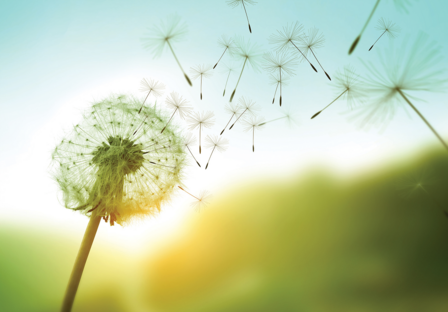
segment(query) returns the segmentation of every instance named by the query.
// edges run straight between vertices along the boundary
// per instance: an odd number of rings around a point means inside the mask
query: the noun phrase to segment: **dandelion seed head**
[[[389,39],[392,39],[397,37],[401,30],[399,26],[394,23],[390,20],[385,19],[381,17],[378,21],[377,25],[374,27],[378,30],[386,33]]]
[[[189,130],[193,131],[194,130],[201,126],[201,127],[206,128],[211,128],[214,124],[215,120],[213,111],[206,111],[198,112],[200,111],[196,111],[189,115],[187,119]]]
[[[211,193],[210,192],[206,190],[202,190],[197,197],[195,201],[190,204],[191,208],[194,209],[199,212],[202,209],[208,206],[212,197]]]
[[[167,120],[152,107],[143,107],[142,114],[137,114],[143,102],[133,98],[112,96],[92,105],[91,109],[84,113],[84,120],[74,128],[70,135],[57,145],[52,154],[52,175],[62,190],[63,202],[66,208],[79,211],[88,216],[101,216],[109,219],[112,223],[126,224],[133,218],[153,215],[159,211],[163,203],[169,201],[174,187],[181,179],[186,157],[183,148],[178,127],[172,126],[163,135],[159,132]],[[141,130],[134,136],[134,130],[141,124]]]
[[[235,114],[236,115],[242,112],[242,110],[243,110],[241,106],[232,102],[228,102],[225,106],[225,110],[231,114]]]
[[[188,132],[185,135],[184,133],[183,139],[183,143],[185,146],[189,146],[193,145],[194,142],[196,142],[196,138],[192,133]]]
[[[148,49],[152,53],[154,57],[158,57],[162,54],[165,49],[166,45],[181,41],[188,32],[187,26],[182,20],[180,16],[176,15],[171,15],[166,19],[158,24],[153,25],[149,30],[148,35],[141,39],[143,46]]]
[[[191,68],[190,71],[192,78],[196,80],[198,78],[202,76],[204,78],[208,78],[212,76],[213,74],[211,65],[201,64]]]
[[[296,57],[286,50],[281,52],[275,52],[277,53],[271,52],[265,53],[263,56],[263,68],[270,73],[279,73],[280,70],[285,71],[282,74],[286,73],[290,75],[295,75],[294,67],[298,65]]]
[[[190,103],[179,94],[179,93],[175,92],[171,92],[169,96],[166,98],[165,102],[168,107],[172,109],[177,110],[181,119],[185,119],[187,116],[193,109],[194,108],[188,104]]]
[[[341,70],[337,70],[334,76],[334,81],[332,84],[336,95],[340,95],[343,91],[344,93],[340,99],[345,99],[349,108],[352,108],[362,103],[365,99],[366,94],[361,80],[354,67],[347,65]]]
[[[224,151],[228,148],[229,140],[226,138],[222,136],[214,135],[207,135],[204,145],[207,148],[215,148],[218,152],[222,152]]]
[[[361,60],[368,71],[368,73],[364,81],[369,97],[369,102],[367,107],[354,118],[360,118],[359,127],[381,126],[385,126],[394,116],[398,107],[404,107],[405,102],[400,93],[403,93],[407,98],[415,101],[420,100],[413,94],[407,92],[417,92],[422,91],[439,92],[445,90],[447,85],[448,80],[446,74],[446,69],[443,63],[443,58],[440,52],[440,46],[434,41],[430,40],[429,36],[421,32],[411,46],[406,37],[404,44],[400,44],[400,48],[396,48],[393,42],[390,46],[382,50],[380,49],[378,54],[379,62],[366,62]]]
[[[275,46],[276,51],[280,52],[281,51],[286,51],[295,48],[291,43],[300,44],[303,40],[304,35],[303,26],[298,22],[294,22],[296,23],[288,24],[281,29],[283,30],[277,30],[277,32],[273,34],[272,33],[268,39],[269,43]]]
[[[254,5],[258,2],[256,2],[252,0],[226,0],[226,3],[233,8],[234,8],[241,5],[242,7],[243,3],[245,5],[251,4],[249,5]]]
[[[315,27],[313,27],[308,29],[307,34],[303,37],[303,41],[302,41],[301,45],[306,56],[310,50],[311,49],[315,50],[316,49],[323,47],[325,42],[325,38],[322,32],[318,31],[320,30]]]
[[[396,187],[398,192],[401,196],[405,198],[409,198],[419,193],[424,193],[428,194],[428,189],[437,183],[437,181],[434,177],[432,172],[428,170],[423,170],[416,172],[403,176],[398,182]]]
[[[228,74],[232,72],[236,72],[238,68],[238,66],[233,62],[223,62],[223,64],[221,68],[220,69],[220,73],[223,73]]]
[[[234,38],[235,47],[233,57],[237,60],[244,62],[246,59],[250,65],[254,70],[258,71],[260,66],[263,52],[261,48],[258,44],[252,43],[249,39],[245,39],[243,36],[238,36]]]
[[[243,96],[241,97],[240,97],[238,102],[239,104],[242,108],[242,110],[247,112],[251,114],[254,114],[255,112],[260,110],[260,109],[256,104],[256,102]]]
[[[247,132],[256,129],[263,127],[265,119],[264,118],[260,116],[259,116],[254,115],[244,118],[243,123],[243,130]]]
[[[218,46],[222,48],[227,50],[230,55],[233,55],[235,48],[235,46],[232,38],[226,35],[222,35],[218,40]]]
[[[165,88],[165,85],[156,80],[152,79],[146,80],[148,79],[143,78],[140,83],[141,86],[140,91],[145,92],[151,92],[151,94],[155,97],[159,97],[164,93],[162,93]]]
[[[275,74],[270,74],[269,77],[269,83],[272,85],[276,85],[279,83],[280,83],[285,86],[289,84],[290,78],[288,75],[282,75],[281,78],[278,72],[273,73]]]

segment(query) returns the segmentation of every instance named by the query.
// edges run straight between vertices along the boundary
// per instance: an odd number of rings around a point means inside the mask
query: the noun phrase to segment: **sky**
[[[174,49],[185,71],[199,64],[214,65],[223,51],[216,42],[221,35],[238,35],[260,45],[260,51],[267,52],[273,50],[267,38],[287,24],[298,21],[308,28],[315,26],[325,34],[325,45],[316,52],[326,71],[333,77],[338,69],[350,63],[362,74],[366,72],[360,60],[376,62],[378,51],[392,44],[399,50],[405,37],[412,41],[421,30],[440,44],[445,66],[448,52],[447,24],[445,14],[448,9],[448,3],[441,1],[409,1],[408,14],[393,4],[401,1],[381,1],[355,52],[349,56],[347,52],[363,25],[376,1],[341,1],[325,0],[303,1],[260,1],[247,7],[252,29],[250,35],[242,7],[231,8],[223,1],[0,1],[0,140],[3,145],[0,154],[0,224],[68,229],[74,235],[84,232],[86,217],[64,209],[58,199],[61,195],[49,172],[52,151],[56,145],[82,117],[82,112],[94,101],[115,93],[125,93],[143,97],[139,84],[143,77],[158,79],[167,86],[167,90],[181,93],[197,110],[210,110],[215,113],[216,123],[209,133],[219,133],[230,117],[224,109],[237,78],[236,74],[230,77],[226,97],[221,97],[226,77],[221,62],[210,77],[203,82],[203,100],[199,101],[199,82],[193,80],[193,87],[188,86],[171,54],[167,51],[158,59],[142,46],[142,40],[150,26],[158,24],[172,14],[178,14],[188,26],[188,33],[183,41],[174,44]],[[252,152],[251,134],[236,126],[226,133],[231,145],[225,153],[215,155],[207,171],[190,166],[186,182],[193,193],[208,188],[218,199],[231,189],[249,184],[255,179],[282,179],[298,174],[311,166],[322,166],[343,174],[354,174],[380,166],[387,161],[415,153],[429,145],[439,144],[433,135],[412,111],[400,109],[386,130],[360,130],[349,119],[349,109],[342,100],[311,122],[310,117],[336,97],[337,93],[320,70],[316,74],[304,62],[296,67],[296,74],[283,89],[283,107],[271,104],[274,86],[270,85],[266,71],[247,67],[243,73],[236,97],[245,96],[254,100],[261,109],[260,115],[268,120],[279,117],[287,110],[294,113],[297,124],[273,123],[256,133],[256,153]],[[141,222],[133,228],[107,229],[104,235],[127,246],[138,248],[143,240],[135,238],[168,236],[188,217],[191,198],[184,194],[178,194],[159,217]],[[414,103],[444,137],[448,136],[448,97],[444,92],[418,94],[424,101]],[[392,41],[383,37],[371,52],[367,50],[380,34],[374,27],[380,16],[392,20],[401,27],[400,36]],[[232,59],[226,54],[222,62],[230,63]],[[207,152],[201,155],[200,161],[206,163]],[[186,126],[179,118],[176,123]]]

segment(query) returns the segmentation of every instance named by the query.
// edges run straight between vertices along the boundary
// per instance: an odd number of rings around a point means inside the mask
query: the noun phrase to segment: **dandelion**
[[[180,17],[176,15],[172,15],[167,18],[167,20],[163,21],[149,29],[149,36],[142,38],[142,40],[144,47],[150,50],[154,57],[159,57],[164,51],[166,46],[168,46],[189,85],[192,86],[191,81],[183,69],[173,49],[172,44],[181,41],[188,31],[186,24],[182,22]]]
[[[260,61],[261,49],[257,44],[252,44],[249,40],[245,41],[243,37],[237,37],[235,40],[236,48],[235,52],[235,56],[237,59],[244,60],[242,68],[237,83],[233,92],[230,98],[230,102],[232,102],[234,96],[238,86],[246,64],[248,62],[254,70],[258,70],[259,65]]]
[[[198,128],[199,128],[199,152],[201,155],[201,136],[202,128],[211,128],[213,125],[215,121],[214,117],[214,113],[210,111],[206,111],[208,112],[195,112],[189,116],[188,120],[189,124],[189,129],[192,131]]]
[[[355,39],[350,48],[348,54],[350,55],[355,49],[360,40],[362,35],[368,24],[374,13],[380,2],[380,0],[377,0],[365,24],[357,38]],[[393,2],[398,10],[401,10],[407,13],[408,11],[408,5],[409,7],[412,0],[393,0]]]
[[[113,96],[94,104],[84,115],[84,120],[74,128],[70,136],[59,143],[52,154],[52,174],[62,191],[62,199],[65,207],[72,210],[79,211],[90,219],[69,281],[61,310],[70,312],[86,261],[100,222],[102,218],[111,225],[129,223],[132,219],[155,215],[160,209],[161,205],[169,200],[175,185],[180,183],[185,162],[185,153],[182,146],[182,140],[177,127],[171,127],[163,134],[159,133],[166,121],[153,107],[143,107],[143,114],[137,114],[142,103],[136,99],[122,96],[118,97]],[[150,116],[137,137],[132,135],[136,126],[146,116]]]
[[[320,62],[317,58],[315,51],[315,50],[324,46],[325,38],[323,34],[319,32],[318,28],[313,27],[308,30],[308,35],[304,36],[303,43],[304,55],[308,55],[309,50],[311,52],[321,68],[324,72],[328,79],[331,81],[331,79],[329,75],[325,70]]]
[[[190,71],[192,74],[193,79],[196,79],[200,77],[200,98],[202,101],[202,86],[203,78],[208,78],[212,76],[214,74],[210,71],[212,70],[211,66],[207,65],[201,65],[203,64],[199,65],[190,69]]]
[[[426,171],[422,171],[403,177],[397,186],[397,189],[402,196],[407,199],[422,193],[437,207],[443,212],[446,217],[448,217],[448,213],[439,202],[435,197],[430,194],[429,189],[431,185],[435,184],[435,179]]]
[[[317,70],[298,46],[303,42],[304,38],[303,27],[300,23],[296,22],[296,23],[290,25],[288,24],[282,28],[284,30],[278,30],[277,33],[272,34],[268,39],[270,44],[275,45],[278,52],[288,50],[294,47],[301,54],[302,58],[306,60],[310,65],[315,72],[317,72]]]
[[[224,64],[225,68],[223,72],[225,72],[227,75],[227,77],[223,93],[223,96],[225,96],[226,89],[230,75],[231,75],[231,73],[236,71],[236,69],[232,64],[230,65]]]
[[[252,129],[252,134],[253,142],[252,147],[254,153],[254,139],[255,129],[257,129],[266,123],[264,123],[264,118],[257,116],[250,116],[250,117],[244,120],[244,130],[247,131],[251,131]]]
[[[258,107],[257,107],[255,102],[249,99],[244,98],[246,97],[241,97],[239,101],[239,103],[241,107],[242,112],[229,129],[229,130],[233,128],[233,127],[236,123],[246,112],[252,115],[258,110]]]
[[[248,16],[246,9],[245,4],[249,4],[253,5],[257,3],[256,2],[252,0],[226,0],[227,4],[233,8],[238,7],[236,6],[242,5],[244,9],[246,16],[250,33],[252,33],[250,24]]]
[[[231,115],[231,116],[228,122],[222,131],[221,131],[220,135],[222,135],[233,118],[234,117],[239,114],[242,110],[242,108],[239,104],[235,105],[232,103],[228,103],[225,107],[226,111],[230,113]]]
[[[162,134],[166,128],[171,121],[176,112],[178,112],[181,119],[185,119],[187,115],[188,114],[193,110],[192,106],[188,105],[188,101],[186,100],[180,95],[176,92],[171,92],[171,94],[167,97],[166,102],[165,100],[167,106],[172,109],[174,109],[174,111],[164,128],[161,131]]]
[[[382,18],[380,18],[376,27],[379,30],[383,32],[370,48],[369,51],[370,51],[383,35],[386,33],[390,40],[391,39],[395,38],[399,33],[400,32],[400,28],[394,23],[389,20],[385,20]]]
[[[281,112],[282,116],[266,121],[264,121],[258,124],[258,126],[263,126],[270,123],[281,120],[285,120],[288,125],[288,126],[297,125],[298,123],[295,117],[295,113],[292,112],[287,110],[287,111],[282,110]]]
[[[276,86],[272,102],[272,104],[274,104],[277,91],[278,91],[279,86],[287,85],[288,83],[290,78],[289,77],[284,75],[281,78],[280,75],[277,73],[273,74],[272,74],[269,76],[270,84]]]
[[[278,73],[279,77],[279,82],[276,87],[280,86],[280,94],[279,101],[280,107],[282,104],[282,84],[280,83],[282,79],[282,71],[290,75],[294,75],[294,71],[293,66],[297,65],[295,58],[285,51],[275,53],[271,52],[264,55],[264,69],[271,73]],[[275,96],[277,89],[276,89],[272,104],[273,104],[275,100]]]
[[[222,58],[226,52],[228,50],[231,55],[233,54],[233,50],[234,48],[233,44],[233,40],[225,35],[222,35],[220,39],[218,41],[219,46],[225,49],[221,56],[217,62],[214,66],[213,69],[215,69]]]
[[[339,94],[335,99],[322,109],[313,115],[310,119],[313,119],[323,112],[326,109],[340,98],[346,100],[349,107],[352,107],[358,103],[363,101],[365,94],[363,86],[359,77],[354,68],[350,66],[345,66],[342,71],[337,71],[335,75],[335,79],[334,88]]]
[[[199,196],[195,196],[190,193],[180,186],[178,186],[179,188],[189,195],[196,199],[190,206],[198,211],[203,207],[207,206],[209,201],[211,197],[211,195],[208,191],[204,190],[200,192]]]
[[[193,143],[196,139],[193,134],[189,133],[187,133],[184,137],[183,145],[187,148],[191,155],[197,163],[199,167],[201,167],[200,163],[197,160],[191,151],[189,146],[193,144]]]
[[[215,150],[215,148],[218,152],[222,152],[226,150],[229,142],[227,139],[221,136],[213,135],[212,136],[208,135],[206,138],[205,143],[206,148],[212,148],[212,151],[210,155],[206,166],[205,169],[207,169],[212,156]]]
[[[379,55],[381,67],[377,63],[367,62],[363,62],[370,74],[366,80],[367,89],[371,101],[368,107],[364,114],[366,115],[361,122],[362,126],[380,123],[392,119],[398,106],[407,103],[423,121],[448,151],[448,145],[439,134],[414,105],[411,101],[419,100],[417,97],[409,95],[409,91],[431,91],[435,92],[444,90],[448,81],[444,75],[445,71],[441,64],[441,59],[440,48],[435,41],[431,41],[426,34],[420,33],[411,48],[407,48],[406,41],[402,46],[402,50],[395,49],[391,47],[384,51],[380,51]]]
[[[162,95],[162,91],[163,91],[165,87],[164,84],[163,84],[156,80],[150,79],[149,81],[144,78],[143,78],[141,82],[141,86],[140,91],[144,92],[148,92],[140,108],[138,113],[140,114],[143,107],[148,97],[151,93],[152,92],[154,97],[158,97]]]

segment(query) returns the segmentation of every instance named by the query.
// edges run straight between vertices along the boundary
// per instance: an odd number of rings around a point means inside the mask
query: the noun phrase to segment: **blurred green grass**
[[[237,311],[407,311],[448,311],[448,221],[436,203],[448,209],[448,154],[429,150],[424,153],[386,164],[381,168],[342,178],[322,168],[315,168],[295,179],[285,180],[247,181],[245,185],[221,195],[212,205],[193,215],[177,239],[161,252],[146,258],[133,259],[100,245],[94,245],[73,311],[164,311],[168,312]],[[45,231],[4,227],[0,231],[0,311],[58,311],[79,241]],[[418,176],[427,172],[433,182],[425,186],[428,192],[408,190],[406,197],[400,189],[408,176]]]

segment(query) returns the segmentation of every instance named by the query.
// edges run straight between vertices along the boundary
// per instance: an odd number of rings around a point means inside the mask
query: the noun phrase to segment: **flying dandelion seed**
[[[248,16],[245,5],[249,4],[252,5],[256,4],[256,2],[252,0],[226,0],[227,4],[233,8],[238,7],[236,6],[242,5],[242,6],[244,9],[247,20],[250,33],[252,33],[250,24]]]
[[[160,130],[167,121],[152,107],[143,107],[142,114],[138,114],[142,102],[134,98],[122,96],[113,96],[94,104],[84,115],[84,120],[74,128],[68,138],[62,140],[52,153],[52,174],[62,191],[64,206],[69,209],[79,211],[90,218],[68,285],[61,310],[70,312],[85,264],[100,222],[101,218],[113,225],[117,223],[122,225],[129,223],[132,219],[155,215],[160,209],[163,203],[169,201],[175,185],[181,182],[182,172],[185,165],[185,155],[179,128],[171,126],[161,135]],[[144,116],[150,116],[137,136],[132,135],[136,126],[141,122]]]
[[[281,112],[282,116],[274,119],[262,122],[257,126],[263,126],[270,123],[281,120],[286,121],[287,125],[291,127],[294,125],[297,125],[298,123],[295,117],[296,113],[288,110],[285,111],[283,109]]]
[[[236,71],[236,67],[232,64],[229,65],[225,63],[224,64],[225,69],[224,67],[223,73],[227,74],[227,77],[223,93],[223,96],[225,96],[226,89],[231,73]]]
[[[188,106],[189,102],[182,97],[181,95],[176,92],[171,92],[169,96],[168,96],[165,101],[166,105],[170,108],[175,110],[174,111],[164,128],[161,131],[162,134],[166,128],[171,121],[176,112],[178,112],[181,119],[185,119],[189,113],[193,110],[193,107],[189,105]]]
[[[234,117],[242,112],[242,107],[237,104],[237,105],[232,104],[234,103],[228,103],[225,107],[226,111],[230,113],[231,115],[231,116],[228,122],[224,128],[221,132],[220,135],[222,135],[233,118]]]
[[[311,119],[315,118],[331,105],[339,99],[345,99],[347,103],[350,108],[363,101],[365,96],[365,92],[364,87],[361,81],[359,76],[356,72],[354,68],[350,66],[345,66],[342,71],[337,71],[335,75],[335,79],[334,88],[339,94],[336,98],[321,110],[314,114]]]
[[[182,22],[180,17],[177,15],[170,15],[166,20],[159,23],[150,28],[148,36],[141,39],[144,47],[150,50],[154,57],[159,57],[164,51],[166,46],[168,46],[189,85],[192,86],[191,81],[183,69],[173,49],[172,45],[173,43],[181,41],[188,31],[186,24]]]
[[[448,81],[446,77],[439,46],[435,41],[431,41],[426,34],[420,33],[413,45],[409,48],[406,40],[404,44],[400,45],[400,49],[395,49],[392,45],[384,51],[380,50],[379,57],[380,66],[376,63],[362,61],[370,73],[365,82],[369,93],[370,102],[365,111],[354,117],[364,116],[360,123],[361,127],[383,123],[391,120],[395,114],[397,108],[406,102],[429,128],[448,151],[448,145],[414,105],[411,100],[415,101],[419,99],[407,92],[418,91],[430,91],[435,92],[445,90]]]
[[[198,128],[199,128],[199,154],[201,154],[201,136],[202,128],[211,128],[213,125],[215,121],[214,117],[214,113],[210,111],[206,111],[208,112],[194,112],[189,116],[187,120],[189,124],[189,128],[192,132],[193,131]]]
[[[248,40],[246,40],[242,37],[238,37],[234,40],[236,48],[234,55],[238,60],[244,60],[242,68],[236,85],[232,94],[230,98],[231,103],[235,94],[245,67],[245,66],[248,61],[250,65],[254,70],[258,71],[260,61],[260,57],[262,53],[260,48],[257,44],[253,44]]]
[[[325,42],[325,38],[323,34],[319,32],[318,28],[313,27],[308,30],[308,35],[304,36],[302,45],[304,52],[305,55],[308,55],[308,52],[311,52],[314,57],[325,74],[330,81],[331,81],[331,77],[329,75],[325,70],[320,62],[317,58],[315,51],[317,49],[323,47]]]
[[[285,51],[294,48],[300,53],[301,57],[307,61],[315,72],[317,72],[317,70],[298,46],[304,41],[304,36],[303,27],[300,23],[296,22],[296,23],[289,25],[284,26],[282,30],[277,30],[277,33],[272,34],[268,39],[269,43],[275,45],[278,52]]]
[[[208,78],[212,76],[214,74],[211,72],[212,68],[210,67],[212,66],[200,64],[202,65],[197,65],[197,66],[190,69],[190,71],[194,80],[195,80],[198,78],[200,78],[200,98],[202,101],[202,88],[203,78]]]
[[[247,132],[252,130],[252,134],[253,142],[252,147],[253,153],[255,149],[254,147],[254,143],[255,129],[257,129],[261,127],[265,124],[264,122],[264,118],[257,116],[250,116],[250,117],[243,120],[244,126],[244,131],[248,131]]]
[[[370,48],[369,51],[370,51],[383,35],[386,33],[390,40],[394,38],[399,34],[400,30],[400,29],[396,24],[389,20],[385,20],[382,18],[380,18],[376,27],[374,27],[378,30],[382,31],[382,33],[379,37]]]
[[[249,114],[253,115],[259,108],[257,107],[255,102],[249,99],[244,98],[246,97],[241,97],[239,101],[239,104],[241,107],[242,112],[229,129],[229,130],[233,128],[233,127],[236,123],[246,112]]]
[[[282,84],[280,83],[282,80],[282,71],[287,74],[294,75],[294,68],[297,64],[296,59],[286,51],[282,51],[284,52],[279,52],[275,53],[271,52],[267,53],[263,56],[264,58],[264,62],[263,66],[265,70],[272,74],[273,73],[278,73],[279,77],[279,82],[276,86],[280,86],[280,94],[279,101],[280,107],[282,104]],[[278,89],[276,88],[272,104],[275,102],[275,95]]]
[[[208,205],[208,203],[211,198],[211,194],[207,191],[205,190],[201,191],[198,197],[193,195],[180,186],[178,186],[180,189],[189,195],[196,199],[191,205],[192,208],[198,211],[200,211],[200,209]]]
[[[205,142],[205,147],[208,148],[212,148],[212,151],[210,155],[206,166],[205,169],[207,169],[210,162],[212,156],[215,150],[219,152],[222,152],[226,150],[229,143],[229,141],[225,138],[221,136],[213,135],[212,136],[208,135],[207,136]]]
[[[138,113],[140,114],[143,107],[149,95],[152,93],[154,97],[160,97],[162,94],[163,89],[164,91],[165,85],[156,80],[150,79],[149,80],[149,81],[144,78],[143,78],[141,82],[141,86],[140,91],[145,92],[147,92],[147,94]]]
[[[380,0],[377,0],[366,22],[357,38],[355,39],[350,48],[348,54],[350,55],[355,49],[360,40],[362,35],[366,28],[374,13],[380,2]],[[412,0],[393,0],[393,2],[397,9],[400,11],[408,12],[408,8],[411,4]]]
[[[443,212],[446,217],[448,217],[448,213],[434,196],[431,195],[429,191],[430,186],[436,182],[433,178],[427,171],[422,171],[417,173],[403,177],[397,186],[397,190],[404,198],[409,199],[413,197],[422,193],[439,209]]]
[[[198,165],[200,168],[201,166],[200,164],[191,151],[189,146],[193,144],[194,141],[196,141],[196,139],[192,133],[187,133],[184,137],[183,145],[187,148],[191,155],[194,159]]]
[[[277,72],[274,74],[269,75],[269,82],[271,85],[275,85],[275,90],[272,102],[273,105],[275,101],[276,94],[279,88],[279,86],[283,86],[288,85],[288,83],[290,79],[290,77],[283,75],[281,78],[278,72]]]
[[[233,45],[233,39],[226,36],[227,35],[222,35],[220,39],[219,37],[218,43],[220,47],[224,48],[224,51],[219,59],[214,66],[213,69],[215,69],[222,58],[226,52],[227,51],[229,51],[229,54],[232,55],[233,53],[234,46]]]

